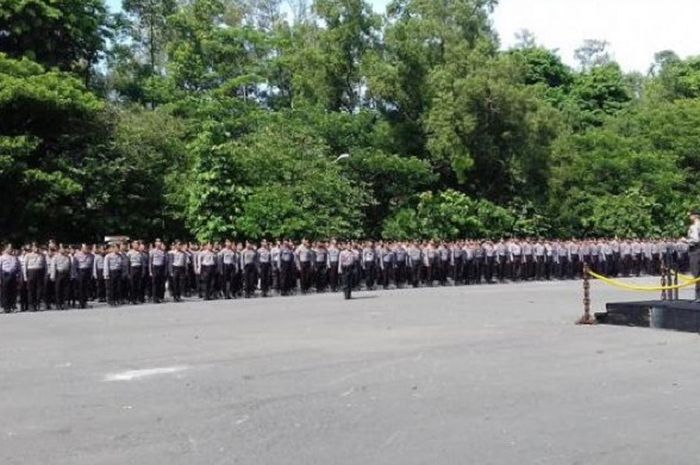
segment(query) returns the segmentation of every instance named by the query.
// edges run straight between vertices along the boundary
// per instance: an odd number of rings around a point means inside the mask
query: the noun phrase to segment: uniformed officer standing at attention
[[[2,308],[5,313],[10,313],[15,308],[16,302],[16,292],[20,270],[20,265],[17,257],[12,254],[12,246],[9,244],[5,246],[3,254],[0,257],[0,297],[2,301]]]
[[[332,292],[337,292],[339,285],[339,265],[338,267],[339,260],[340,250],[337,246],[337,243],[335,239],[333,239],[330,244],[327,250],[328,256],[329,280],[330,287]]]
[[[234,287],[234,276],[237,265],[235,262],[236,254],[232,247],[233,247],[232,240],[226,240],[224,246],[218,254],[219,275],[221,280],[220,289],[221,287],[225,299],[230,299],[235,296]]]
[[[106,302],[106,292],[104,276],[104,248],[98,245],[95,249],[93,264],[93,277],[96,288],[96,297],[99,302]]]
[[[410,280],[412,287],[416,288],[419,286],[422,272],[422,266],[423,262],[422,251],[420,247],[413,241],[408,248],[408,263],[410,274]]]
[[[272,253],[270,249],[270,245],[267,240],[263,240],[260,247],[257,252],[258,272],[260,280],[260,286],[263,297],[268,297],[270,289],[272,285]]]
[[[311,286],[313,267],[313,256],[312,252],[309,248],[309,240],[303,239],[295,254],[297,267],[300,275],[300,286],[302,294],[306,294],[309,290]]]
[[[688,232],[689,256],[689,263],[690,271],[695,279],[700,278],[700,211],[694,209],[690,214],[691,225]],[[695,302],[700,304],[700,283],[696,283],[695,290]]]
[[[53,256],[49,268],[50,278],[55,287],[55,291],[56,303],[58,310],[64,310],[66,298],[68,297],[68,287],[70,283],[73,263],[66,248],[62,246],[60,246],[58,253]]]
[[[129,259],[127,263],[129,267],[129,298],[133,306],[139,303],[139,297],[141,294],[141,285],[143,281],[143,262],[141,259],[141,253],[139,250],[139,243],[135,241],[131,243],[131,247],[126,255]]]
[[[178,241],[175,244],[171,252],[170,259],[168,262],[168,268],[170,279],[172,286],[170,290],[172,296],[175,302],[181,302],[183,291],[185,290],[187,283],[187,256],[183,249],[185,246]]]
[[[353,274],[356,257],[349,247],[341,245],[342,249],[339,255],[338,269],[339,273],[342,277],[344,297],[347,300],[351,299],[351,296],[353,284]]]
[[[202,282],[203,294],[204,300],[208,301],[213,299],[212,298],[214,271],[216,263],[216,257],[212,250],[212,243],[206,243],[203,250],[200,252],[198,261],[199,273]]]
[[[395,259],[395,283],[397,288],[401,289],[405,285],[407,277],[408,258],[408,254],[404,244],[398,243],[393,248]]]
[[[73,265],[76,275],[78,300],[80,308],[83,309],[87,308],[87,303],[90,291],[90,286],[94,263],[94,258],[86,244],[82,244],[80,249],[73,255]]]
[[[382,281],[381,283],[384,289],[388,289],[390,281],[394,273],[395,259],[395,255],[393,251],[388,244],[383,244],[379,252],[379,260],[380,264]]]
[[[281,283],[280,278],[279,259],[281,247],[281,241],[277,240],[271,250],[272,278],[272,286],[274,290],[281,294]]]
[[[29,253],[26,254],[25,258],[23,271],[27,285],[29,310],[36,312],[39,310],[41,300],[43,296],[43,286],[47,267],[44,255],[40,253],[36,244],[33,244]]]
[[[292,244],[286,239],[282,244],[280,248],[278,268],[280,273],[280,289],[281,295],[285,296],[289,295],[294,289],[296,285],[294,262],[294,252],[292,248]]]
[[[149,272],[152,282],[152,297],[154,303],[160,303],[164,300],[165,290],[166,264],[166,256],[163,244],[160,239],[156,239],[154,248],[149,253]]]
[[[120,282],[122,271],[122,259],[119,253],[118,245],[113,244],[108,247],[108,252],[104,258],[103,278],[105,282],[107,301],[109,305],[114,306],[118,305],[121,301],[121,297],[119,294],[121,290]]]
[[[248,241],[245,248],[241,253],[241,267],[243,271],[244,287],[245,298],[249,298],[254,297],[257,283],[258,255],[255,245]]]
[[[316,243],[313,250],[315,259],[315,286],[318,293],[327,291],[328,281],[328,254],[326,244],[321,241]]]

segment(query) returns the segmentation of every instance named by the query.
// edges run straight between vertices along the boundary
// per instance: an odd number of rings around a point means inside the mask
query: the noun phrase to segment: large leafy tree
[[[47,71],[40,65],[25,58],[18,60],[0,54],[0,125],[0,198],[0,229],[11,237],[42,237],[49,234],[73,234],[82,229],[78,220],[85,219],[80,209],[84,178],[90,174],[84,171],[84,161],[100,150],[102,144],[99,135],[103,128],[101,114],[104,104],[88,91],[78,79],[59,71]]]
[[[0,52],[14,58],[26,57],[48,67],[57,67],[63,71],[72,71],[80,73],[87,82],[94,66],[101,57],[109,33],[108,14],[103,0],[0,0]]]

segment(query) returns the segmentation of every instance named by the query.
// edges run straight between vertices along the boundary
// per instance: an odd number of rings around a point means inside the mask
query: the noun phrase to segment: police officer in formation
[[[206,300],[265,297],[275,294],[286,295],[343,290],[349,298],[348,289],[375,289],[378,284],[382,289],[443,285],[473,285],[512,281],[577,279],[581,277],[585,266],[608,276],[621,277],[659,274],[662,264],[671,268],[700,274],[700,214],[694,211],[688,237],[680,240],[666,239],[647,240],[611,238],[597,239],[546,240],[539,238],[501,238],[495,242],[489,240],[376,242],[372,241],[302,241],[295,243],[288,239],[257,244],[232,242],[196,244],[176,241],[169,247],[158,238],[151,244],[141,241],[71,247],[51,242],[43,247],[33,243],[17,250],[10,245],[4,247],[0,256],[0,305],[5,312],[47,309],[86,308],[90,302],[106,302],[110,305],[139,304],[146,302],[160,303],[166,299],[166,288],[172,301],[179,302],[185,297],[198,296]]]

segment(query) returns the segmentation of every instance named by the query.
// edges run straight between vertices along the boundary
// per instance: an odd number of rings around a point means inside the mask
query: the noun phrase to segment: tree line
[[[50,237],[89,242],[109,233],[125,233],[135,237],[222,239],[365,237],[392,239],[521,236],[580,237],[603,236],[648,237],[682,234],[685,211],[698,204],[700,157],[700,56],[682,59],[671,51],[659,51],[647,74],[625,73],[610,56],[606,42],[587,40],[576,52],[578,67],[566,66],[557,52],[540,46],[526,30],[512,49],[502,50],[490,19],[497,0],[393,0],[382,14],[361,0],[123,0],[120,12],[111,13],[102,0],[0,0],[0,236],[12,240],[44,240]]]

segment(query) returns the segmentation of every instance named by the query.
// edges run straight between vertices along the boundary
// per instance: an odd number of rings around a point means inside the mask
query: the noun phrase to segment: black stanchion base
[[[700,303],[684,300],[675,301],[653,301],[610,303],[606,305],[606,313],[596,313],[596,320],[602,324],[665,329],[696,333],[700,332]]]

